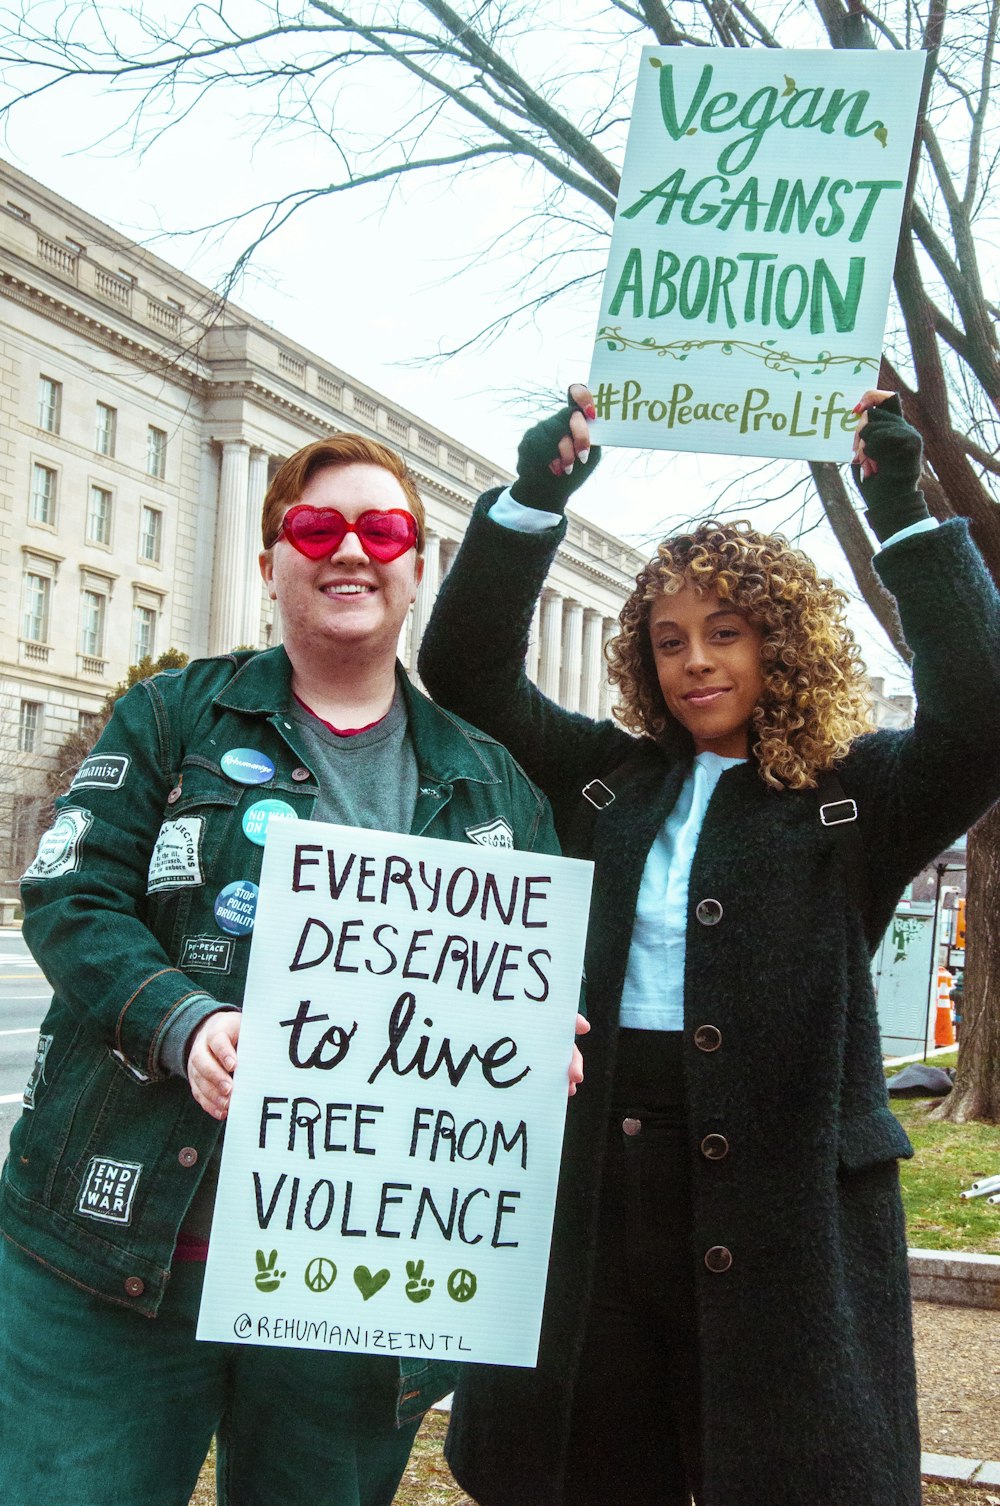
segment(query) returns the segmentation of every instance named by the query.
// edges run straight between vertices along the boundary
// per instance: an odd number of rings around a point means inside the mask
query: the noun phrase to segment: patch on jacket
[[[30,1076],[23,1093],[22,1104],[25,1109],[33,1110],[35,1106],[35,1099],[39,1084],[45,1084],[44,1070],[46,1059],[54,1038],[52,1035],[40,1035],[37,1042],[35,1056]]]
[[[201,864],[201,845],[204,817],[186,816],[162,823],[150,860],[147,883],[147,894],[163,890],[203,885],[204,879]]]
[[[76,1210],[79,1214],[102,1221],[127,1225],[131,1223],[133,1201],[144,1165],[97,1156],[90,1159],[83,1182]]]
[[[466,828],[466,834],[473,842],[484,846],[498,848],[513,848],[513,834],[511,826],[504,818],[497,818],[489,822],[477,826]]]
[[[206,935],[184,937],[178,965],[183,969],[205,970],[227,974],[231,968],[234,944],[233,940],[226,937]]]
[[[80,849],[83,838],[93,822],[93,814],[88,809],[71,807],[61,810],[52,826],[41,836],[35,858],[23,876],[23,880],[53,878],[77,870],[80,865]]]
[[[131,760],[127,755],[92,755],[82,762],[70,786],[71,791],[84,788],[117,789],[121,787],[125,779]]]

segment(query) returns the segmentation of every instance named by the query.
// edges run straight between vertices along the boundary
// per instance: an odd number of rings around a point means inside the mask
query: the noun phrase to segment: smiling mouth
[[[722,696],[729,693],[729,687],[712,687],[691,692],[684,696],[684,701],[690,705],[703,706],[713,703]]]
[[[331,584],[321,588],[324,595],[338,598],[357,597],[372,593],[376,587],[362,583],[350,582],[350,583]]]

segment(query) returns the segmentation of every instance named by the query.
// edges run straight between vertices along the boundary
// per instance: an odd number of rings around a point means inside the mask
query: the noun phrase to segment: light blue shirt
[[[656,836],[646,860],[638,896],[620,1010],[620,1026],[653,1030],[682,1030],[683,1018],[688,893],[691,869],[704,817],[722,772],[747,760],[721,757],[709,751],[697,755],[674,807]],[[519,532],[543,532],[559,523],[560,515],[525,507],[513,498],[506,488],[489,510],[490,520]],[[924,519],[894,534],[881,546],[883,550],[908,536],[939,526],[934,519]]]
[[[697,755],[672,810],[654,840],[646,860],[637,901],[620,1011],[620,1024],[624,1027],[651,1030],[679,1030],[683,1028],[684,988],[688,894],[691,869],[706,811],[722,772],[747,761],[706,751]]]

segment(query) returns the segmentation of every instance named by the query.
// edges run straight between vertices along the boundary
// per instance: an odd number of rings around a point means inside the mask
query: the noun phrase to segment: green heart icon
[[[389,1269],[383,1269],[373,1274],[366,1265],[361,1265],[355,1268],[353,1278],[357,1287],[365,1301],[377,1293],[390,1279],[390,1273]]]

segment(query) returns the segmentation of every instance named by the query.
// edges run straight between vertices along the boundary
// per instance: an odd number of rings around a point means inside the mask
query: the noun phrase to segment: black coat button
[[[716,1161],[724,1158],[729,1152],[729,1143],[725,1136],[719,1133],[710,1133],[703,1138],[700,1145],[701,1154],[708,1160]]]
[[[291,777],[294,782],[302,782],[308,780],[311,776],[309,770],[302,766],[298,766],[291,771]]]
[[[723,914],[723,906],[719,900],[712,898],[705,898],[698,902],[695,912],[696,918],[703,926],[714,926],[721,921]]]
[[[642,1127],[642,1123],[640,1119],[632,1117],[627,1117],[623,1119],[621,1129],[626,1136],[633,1137],[639,1135]]]
[[[192,1167],[198,1162],[198,1151],[193,1147],[188,1146],[182,1148],[178,1154],[178,1161],[184,1167]]]
[[[143,1279],[137,1276],[128,1276],[124,1282],[124,1288],[127,1295],[131,1297],[140,1297],[145,1292],[145,1283]]]
[[[710,1272],[720,1274],[729,1270],[733,1262],[733,1258],[729,1249],[724,1246],[713,1246],[706,1251],[704,1258],[704,1264]]]
[[[718,1049],[722,1042],[722,1033],[716,1026],[706,1024],[696,1028],[693,1038],[695,1046],[701,1051],[709,1053]]]
[[[182,791],[181,785],[177,783],[170,791],[167,796],[167,804],[172,806],[181,797]]]

